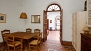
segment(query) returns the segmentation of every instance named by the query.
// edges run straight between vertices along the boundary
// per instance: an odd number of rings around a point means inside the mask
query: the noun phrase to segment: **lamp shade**
[[[83,31],[89,31],[88,25],[87,27],[86,25],[83,29]]]
[[[27,14],[24,12],[23,11],[20,15],[20,18],[25,19],[27,19]]]

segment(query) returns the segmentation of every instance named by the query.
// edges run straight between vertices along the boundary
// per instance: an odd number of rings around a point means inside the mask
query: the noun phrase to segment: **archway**
[[[47,18],[47,13],[50,12],[60,12],[60,41],[62,45],[62,17],[63,13],[62,15],[62,10],[60,6],[61,5],[55,4],[57,3],[53,3],[47,6],[49,7],[45,8],[47,9],[42,12],[44,12],[43,17],[43,41],[46,41],[47,39],[48,31],[49,27],[48,29],[49,25],[48,27],[49,23],[49,20]]]

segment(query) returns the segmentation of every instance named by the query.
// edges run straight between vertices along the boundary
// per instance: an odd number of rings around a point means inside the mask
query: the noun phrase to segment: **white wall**
[[[23,20],[19,18],[20,14],[21,13],[23,9],[22,10],[23,6],[22,2],[23,4],[22,0],[0,0],[0,13],[6,14],[6,23],[0,23],[0,31],[6,29],[10,29],[11,32],[18,31],[24,31],[25,27],[25,20]],[[1,32],[0,33],[0,43],[2,41]]]
[[[52,3],[57,3],[62,7],[63,11],[63,40],[70,41],[72,40],[71,34],[72,36],[72,30],[71,32],[72,28],[72,20],[71,16],[72,18],[72,13],[82,10],[83,10],[84,6],[84,1],[86,0],[0,0],[0,13],[6,14],[6,23],[0,23],[0,31],[4,29],[9,29],[12,31],[10,32],[19,31],[25,31],[25,29],[29,27],[33,29],[36,28],[40,28],[43,33],[43,10],[46,10],[47,6]],[[31,17],[30,19],[31,15],[41,15],[41,19],[40,17],[41,23],[35,24],[36,23],[31,23]],[[27,20],[21,19],[19,18],[20,14],[23,10],[24,11],[27,13],[28,19],[25,19]],[[0,34],[0,43],[2,40],[2,38]]]
[[[49,19],[49,30],[51,26],[54,31],[55,29],[55,18],[58,16],[60,16],[60,12],[48,12],[47,15],[47,19]],[[52,23],[50,23],[50,20],[52,20]]]
[[[29,27],[33,29],[36,28],[40,28],[42,32],[43,30],[43,10],[46,10],[47,6],[52,3],[58,3],[61,7],[63,10],[63,40],[66,41],[71,41],[72,39],[72,13],[82,10],[84,10],[84,4],[85,0],[25,0],[26,6],[25,4],[26,8],[26,12],[28,16],[28,20],[26,22],[26,28]],[[37,24],[38,23],[31,23],[31,15],[41,15],[41,19],[40,17],[41,23]]]

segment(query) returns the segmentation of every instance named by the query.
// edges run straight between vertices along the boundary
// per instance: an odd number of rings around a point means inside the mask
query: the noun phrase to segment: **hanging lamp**
[[[20,15],[20,18],[23,19],[27,19],[27,14],[24,12],[23,11]]]

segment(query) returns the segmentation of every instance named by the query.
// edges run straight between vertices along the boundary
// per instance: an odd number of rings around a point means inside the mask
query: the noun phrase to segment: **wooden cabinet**
[[[72,44],[76,51],[81,51],[81,37],[80,33],[83,33],[83,28],[85,27],[86,23],[86,11],[81,11],[77,12],[73,14],[72,15]]]
[[[87,0],[87,23],[88,27],[91,27],[91,0]]]
[[[82,33],[81,34],[81,51],[91,51],[91,34],[87,35],[86,35]]]

